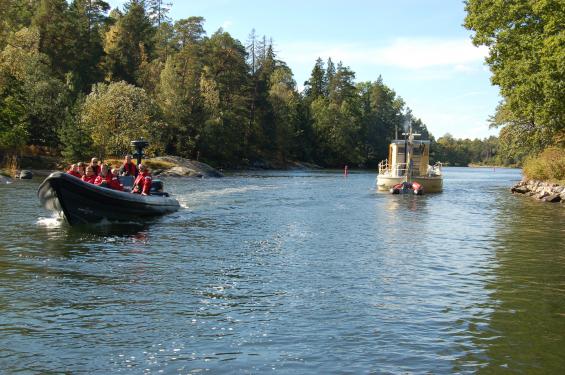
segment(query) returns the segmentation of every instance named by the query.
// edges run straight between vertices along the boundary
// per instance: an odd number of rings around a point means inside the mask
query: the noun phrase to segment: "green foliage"
[[[35,0],[0,0],[0,50],[4,49],[9,38],[10,34],[25,27],[30,27],[33,15],[37,8],[39,1]]]
[[[199,17],[193,17],[177,21],[172,28],[171,43],[172,49],[160,74],[160,80],[157,90],[157,99],[166,124],[166,128],[162,135],[163,142],[168,145],[167,151],[187,157],[196,157],[200,148],[200,137],[205,120],[204,111],[204,98],[201,92],[201,85],[206,86],[207,81],[201,81],[204,67],[204,30],[202,26],[203,19]],[[211,105],[219,105],[219,99]]]
[[[143,89],[136,87],[122,81],[115,83],[107,84],[101,83],[94,86],[91,93],[87,96],[81,110],[80,124],[83,134],[88,134],[92,140],[92,146],[100,157],[107,155],[122,155],[128,153],[130,149],[130,140],[144,137],[152,141],[150,130],[153,124],[152,111],[152,103]]]
[[[562,29],[565,22],[565,3],[560,0],[535,0],[531,1],[515,0],[490,2],[479,0],[466,0],[467,15],[464,26],[475,32],[473,39],[475,45],[489,46],[489,55],[486,60],[493,74],[492,82],[499,86],[504,99],[493,120],[493,126],[505,126],[501,133],[502,153],[509,159],[519,160],[528,154],[535,153],[552,144],[565,132],[565,94],[565,34]]]
[[[26,144],[28,136],[26,117],[25,110],[21,104],[11,96],[3,97],[0,103],[0,152],[5,151],[13,151],[21,149]]]
[[[367,165],[375,166],[383,159],[387,157],[389,143],[395,136],[395,129],[401,128],[402,113],[405,107],[404,101],[390,88],[384,84],[380,76],[376,82],[363,82],[356,85],[360,96],[360,107],[362,112],[361,129],[361,136],[362,142],[360,146]]]
[[[109,19],[106,14],[109,9],[108,3],[100,0],[74,0],[71,4],[68,11],[69,17],[72,19],[74,31],[74,46],[72,62],[73,83],[77,91],[82,92],[87,92],[92,84],[100,81],[104,77],[104,73],[100,68],[100,64],[104,55],[102,35],[103,31],[108,25]]]
[[[297,139],[301,134],[299,122],[300,98],[296,91],[296,85],[291,70],[287,67],[278,67],[273,72],[270,78],[269,100],[273,113],[273,121],[276,131],[276,158],[284,162],[292,155],[298,152],[294,147]]]
[[[233,38],[227,33],[220,29],[207,40],[205,44],[206,53],[202,80],[206,83],[207,93],[205,98],[206,114],[207,119],[204,124],[202,131],[202,145],[201,152],[205,158],[229,164],[242,159],[244,155],[244,145],[248,130],[247,125],[248,113],[249,83],[248,70],[245,59],[246,55],[245,49],[241,43]]]
[[[87,160],[92,157],[95,151],[93,147],[93,142],[89,132],[80,126],[81,120],[80,118],[82,106],[84,105],[84,97],[79,97],[72,108],[70,112],[67,116],[63,125],[59,130],[59,137],[62,147],[61,153],[65,161],[71,163],[82,160]]]
[[[325,81],[324,64],[321,58],[318,58],[316,61],[309,80],[305,82],[305,92],[304,92],[306,100],[310,103],[324,94],[326,86]]]
[[[531,156],[526,159],[524,163],[523,170],[525,176],[530,179],[555,182],[556,183],[565,184],[565,148],[561,147],[549,147],[541,153],[535,156]]]
[[[41,0],[38,8],[33,18],[32,25],[39,30],[40,38],[39,50],[49,56],[52,66],[59,76],[63,77],[66,72],[73,70],[75,61],[74,57],[77,50],[76,25],[70,14],[66,0]]]
[[[491,165],[512,164],[510,160],[502,160],[498,154],[499,146],[497,137],[492,136],[482,140],[477,139],[473,140],[467,139],[455,139],[448,133],[438,139],[437,142],[433,142],[432,147],[432,153],[430,156],[433,162],[438,161],[451,166],[467,166],[471,164]]]
[[[115,24],[109,28],[105,35],[105,39],[104,50],[106,54],[104,61],[104,66],[106,70],[107,79],[114,81],[118,81],[123,80],[132,84],[136,83],[138,70],[143,61],[144,54],[151,57],[154,44],[155,29],[151,21],[144,8],[142,1],[136,0],[130,0],[125,6],[125,13],[118,16]]]
[[[66,115],[66,108],[68,101],[68,91],[65,85],[53,76],[49,67],[47,56],[39,52],[39,34],[37,30],[25,28],[11,35],[9,44],[0,53],[0,108],[4,121],[2,138],[10,140],[11,147],[27,142],[39,145],[54,146],[58,144],[57,131]]]
[[[168,14],[172,5],[172,3],[161,0],[145,0],[144,4],[147,11],[148,16],[157,27],[159,27],[164,23],[166,23],[170,21]]]

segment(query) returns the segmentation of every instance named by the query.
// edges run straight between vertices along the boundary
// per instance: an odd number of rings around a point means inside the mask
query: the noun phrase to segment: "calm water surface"
[[[446,168],[443,194],[418,196],[394,196],[374,192],[375,173],[352,173],[347,179],[337,172],[297,172],[241,173],[221,179],[181,179],[165,181],[185,208],[148,225],[70,229],[41,209],[35,194],[40,180],[16,182],[0,187],[0,373],[178,374],[201,373],[361,374],[369,373],[561,373],[565,367],[565,206],[545,204],[509,194],[508,187],[520,178],[519,170]]]

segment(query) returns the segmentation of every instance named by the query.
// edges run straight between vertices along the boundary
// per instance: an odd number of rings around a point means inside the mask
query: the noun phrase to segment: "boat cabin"
[[[409,143],[404,140],[393,140],[389,146],[388,164],[386,168],[392,177],[406,176],[408,170],[411,171],[410,176],[423,176],[428,173],[430,142],[429,140],[411,140]],[[405,150],[407,144],[409,150]]]

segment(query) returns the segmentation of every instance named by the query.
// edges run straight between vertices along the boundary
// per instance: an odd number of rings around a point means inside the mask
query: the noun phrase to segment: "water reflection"
[[[564,251],[565,231],[565,212],[561,206],[543,204],[519,197],[506,197],[496,220],[496,235],[493,244],[496,256],[495,261],[497,266],[492,269],[492,277],[486,286],[489,296],[488,302],[476,307],[490,312],[486,318],[470,320],[469,330],[477,347],[483,349],[481,356],[477,357],[470,354],[465,361],[481,362],[480,373],[497,373],[503,371],[511,373],[561,373],[565,365],[563,350],[565,346],[565,259]]]
[[[385,205],[386,210],[390,212],[411,211],[415,212],[418,211],[422,211],[426,209],[428,198],[427,196],[418,196],[411,194],[407,194],[393,195],[389,193],[384,193],[386,202]],[[382,209],[379,206],[378,209]]]

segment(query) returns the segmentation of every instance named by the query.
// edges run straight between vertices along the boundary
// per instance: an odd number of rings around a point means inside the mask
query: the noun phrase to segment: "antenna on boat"
[[[143,157],[145,156],[143,152],[143,149],[149,145],[149,141],[148,143],[143,137],[138,140],[131,141],[131,145],[135,148],[135,151],[133,155],[137,160],[137,165],[140,165]]]

